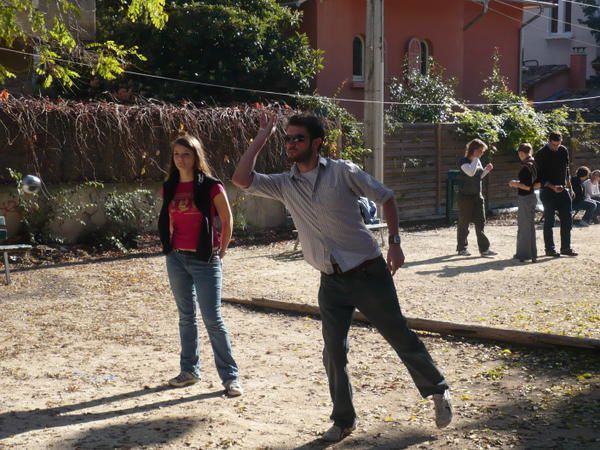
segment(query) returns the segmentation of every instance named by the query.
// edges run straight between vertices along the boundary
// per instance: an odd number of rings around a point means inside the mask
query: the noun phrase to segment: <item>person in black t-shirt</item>
[[[517,220],[518,226],[516,253],[514,257],[522,262],[526,260],[531,260],[535,264],[537,257],[536,235],[535,228],[535,210],[537,201],[534,190],[534,184],[537,178],[537,173],[534,159],[532,155],[533,149],[529,143],[522,143],[518,149],[518,156],[521,161],[521,168],[518,175],[518,179],[509,181],[509,186],[518,190],[518,216]]]
[[[571,236],[572,220],[571,213],[572,201],[571,196],[567,188],[571,188],[571,184],[569,168],[569,156],[567,148],[562,145],[562,134],[553,131],[549,135],[549,142],[535,154],[538,179],[541,185],[540,197],[544,207],[544,234],[545,252],[547,256],[557,257],[561,255],[577,256],[576,252],[571,248]],[[560,253],[556,251],[553,236],[553,230],[556,210],[559,214],[561,243]]]

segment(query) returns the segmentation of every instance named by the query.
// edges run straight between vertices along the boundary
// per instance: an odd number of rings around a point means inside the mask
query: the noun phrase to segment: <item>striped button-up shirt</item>
[[[333,273],[333,260],[344,271],[350,270],[365,261],[381,255],[381,251],[371,232],[365,227],[358,204],[358,197],[365,196],[380,204],[384,203],[393,196],[393,191],[362,170],[354,163],[342,160],[333,160],[320,157],[314,184],[293,165],[289,172],[277,174],[267,174],[254,173],[253,181],[246,191],[251,194],[279,200],[288,208],[297,229],[305,260],[319,271],[329,274]]]

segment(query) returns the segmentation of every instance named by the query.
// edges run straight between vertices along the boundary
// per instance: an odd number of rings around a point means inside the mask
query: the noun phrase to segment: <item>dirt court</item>
[[[175,306],[169,289],[162,256],[138,254],[127,258],[76,260],[48,267],[26,267],[15,270],[11,286],[0,285],[0,449],[186,448],[309,449],[327,448],[317,438],[329,425],[330,401],[321,356],[320,321],[316,318],[246,308],[225,303],[223,310],[246,391],[242,398],[224,398],[204,332],[201,326],[203,381],[185,389],[166,389],[163,382],[178,372],[179,341]],[[531,349],[422,333],[423,339],[452,387],[456,418],[448,430],[435,429],[431,401],[421,400],[406,371],[384,340],[368,326],[357,325],[351,329],[350,367],[360,425],[352,436],[330,448],[427,449],[531,448],[600,449],[600,359],[593,352]],[[497,256],[490,258],[455,256],[455,228],[402,233],[407,263],[395,276],[402,307],[406,316],[600,338],[600,278],[598,270],[600,225],[573,230],[573,247],[581,253],[578,258],[539,259],[537,265],[513,261],[516,230],[515,225],[490,225],[487,231]],[[315,305],[319,274],[301,260],[291,241],[262,246],[232,248],[225,261],[224,298],[260,298]],[[543,249],[540,231],[537,245]]]

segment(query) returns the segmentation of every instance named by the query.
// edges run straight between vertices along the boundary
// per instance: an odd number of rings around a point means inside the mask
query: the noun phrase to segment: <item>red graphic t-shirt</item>
[[[169,206],[169,213],[170,225],[172,230],[171,243],[174,249],[195,251],[198,245],[198,241],[203,221],[203,213],[196,208],[193,199],[193,182],[179,182],[176,188],[175,195]],[[217,215],[215,206],[212,202],[216,195],[224,191],[224,187],[217,183],[212,186],[210,194],[211,202],[211,215],[213,219]],[[213,235],[213,248],[220,247],[220,235],[215,228]]]

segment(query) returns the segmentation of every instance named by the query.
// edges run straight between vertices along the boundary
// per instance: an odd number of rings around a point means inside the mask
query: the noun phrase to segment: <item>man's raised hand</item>
[[[275,132],[276,128],[277,117],[274,113],[266,111],[261,111],[259,119],[260,129],[257,135],[266,140]]]

